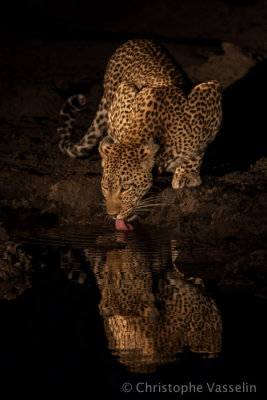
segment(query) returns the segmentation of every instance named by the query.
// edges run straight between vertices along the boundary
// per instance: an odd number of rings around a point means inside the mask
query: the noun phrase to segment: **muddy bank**
[[[266,191],[267,179],[267,158],[261,158],[246,171],[236,171],[220,177],[204,176],[201,187],[176,190],[171,189],[171,176],[155,177],[155,185],[161,189],[155,194],[156,202],[162,204],[153,209],[150,214],[136,221],[135,223],[150,226],[162,226],[175,229],[180,232],[189,231],[193,233],[199,232],[203,235],[208,232],[210,236],[229,236],[243,233],[262,235],[266,233],[266,213],[267,195]],[[21,171],[20,174],[11,172],[2,173],[1,188],[6,197],[1,199],[2,211],[2,219],[10,212],[21,215],[26,214],[30,211],[44,220],[47,216],[52,216],[61,223],[102,224],[104,229],[104,218],[103,199],[100,188],[101,172],[99,164],[100,161],[96,155],[96,160],[90,164],[95,166],[95,174],[88,173],[88,169],[83,164],[89,164],[89,161],[69,160],[64,160],[73,171],[65,171],[66,176],[58,176],[57,170],[50,176]]]
[[[208,228],[211,234],[228,236],[243,232],[266,234],[266,213],[267,195],[266,191],[267,177],[267,158],[262,158],[252,165],[248,171],[240,172],[236,171],[220,177],[205,176],[201,186],[196,188],[187,188],[180,190],[173,190],[170,185],[172,176],[156,177],[155,185],[162,188],[159,192],[154,194],[161,205],[154,208],[149,215],[138,220],[138,224],[170,227],[182,232],[189,225],[192,232],[202,231]],[[90,175],[84,166],[78,167],[74,165],[83,162],[75,160],[68,161],[73,166],[74,172],[69,172],[70,176],[58,177],[56,172],[51,176],[41,176],[23,171],[19,174],[10,172],[2,173],[1,188],[6,195],[1,201],[3,209],[3,217],[6,212],[22,213],[31,210],[33,214],[41,216],[45,219],[46,214],[54,215],[62,223],[104,224],[105,211],[102,207],[103,199],[100,188],[101,172]],[[96,157],[95,163],[97,168],[100,160]]]
[[[9,236],[4,228],[0,226],[0,299],[10,300],[14,299],[31,287],[32,268],[31,261],[31,256],[25,253],[22,249],[20,243],[15,243],[9,240]]]

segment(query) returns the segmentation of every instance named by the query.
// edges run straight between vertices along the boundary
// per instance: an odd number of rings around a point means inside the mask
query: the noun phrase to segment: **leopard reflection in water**
[[[87,258],[93,267],[94,272],[101,295],[99,309],[104,321],[104,326],[109,348],[121,364],[125,365],[133,372],[153,372],[160,365],[175,361],[187,350],[199,355],[204,358],[214,358],[218,356],[221,350],[221,344],[222,324],[221,317],[215,302],[205,291],[202,280],[198,278],[185,279],[183,274],[178,270],[174,262],[168,267],[158,268],[160,260],[149,253],[137,251],[133,242],[129,242],[124,248],[107,251],[105,260],[96,262],[91,255],[87,253]]]

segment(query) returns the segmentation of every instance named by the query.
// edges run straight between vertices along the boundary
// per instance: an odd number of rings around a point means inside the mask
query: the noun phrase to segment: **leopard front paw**
[[[175,173],[172,180],[172,188],[175,189],[180,189],[186,187],[192,187],[199,186],[202,182],[200,175],[196,172],[190,172],[192,173],[177,174]]]

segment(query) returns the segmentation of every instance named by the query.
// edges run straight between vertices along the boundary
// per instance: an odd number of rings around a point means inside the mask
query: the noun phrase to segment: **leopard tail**
[[[60,140],[59,145],[60,151],[72,157],[82,157],[87,155],[98,143],[103,136],[107,128],[107,113],[105,96],[103,96],[98,107],[95,117],[86,133],[80,141],[76,143],[73,142],[72,131],[73,133],[73,124],[76,119],[78,113],[86,108],[87,102],[87,97],[81,93],[70,97],[66,100],[61,109],[59,114],[62,119],[62,123],[57,130]]]

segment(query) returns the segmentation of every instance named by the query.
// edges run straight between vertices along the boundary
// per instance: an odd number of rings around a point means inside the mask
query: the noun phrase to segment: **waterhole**
[[[264,357],[260,356],[265,343],[263,326],[266,301],[250,292],[225,291],[220,283],[220,276],[224,263],[211,257],[207,249],[193,244],[190,238],[179,237],[169,232],[158,231],[114,232],[113,226],[104,231],[98,227],[74,227],[18,229],[13,232],[13,243],[20,243],[19,247],[11,244],[9,265],[15,266],[1,291],[1,376],[10,391],[44,392],[61,394],[82,393],[89,397],[94,391],[105,394],[116,394],[118,398],[126,396],[122,388],[124,382],[130,383],[134,389],[139,382],[154,385],[206,384],[211,383],[242,385],[244,390],[248,389],[250,384],[258,387],[262,384]],[[219,255],[224,249],[217,249]]]

